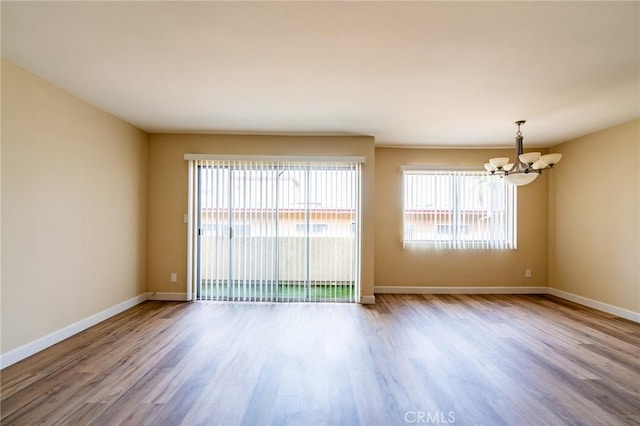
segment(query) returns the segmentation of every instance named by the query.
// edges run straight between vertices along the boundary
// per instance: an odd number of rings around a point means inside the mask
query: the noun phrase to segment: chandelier
[[[516,135],[516,157],[514,163],[509,163],[510,159],[506,157],[491,158],[488,163],[484,164],[485,169],[492,175],[497,175],[506,179],[508,183],[517,186],[521,186],[526,185],[534,181],[542,172],[542,170],[553,168],[562,158],[562,154],[558,153],[554,153],[542,155],[540,152],[529,152],[525,153],[523,147],[523,137],[520,128],[526,121],[520,120],[515,122],[518,128]]]

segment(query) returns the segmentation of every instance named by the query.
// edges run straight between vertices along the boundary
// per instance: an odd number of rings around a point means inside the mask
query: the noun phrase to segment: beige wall
[[[25,71],[2,61],[2,196],[2,354],[145,292],[146,272],[146,219],[147,135],[134,127],[78,99]]]
[[[552,151],[564,153],[562,161],[554,171],[550,180],[550,216],[549,287],[640,313],[640,198],[640,119],[631,122],[595,133],[557,146]]]
[[[2,61],[1,204],[1,350],[2,354],[148,291],[185,292],[186,265],[186,226],[183,222],[187,201],[187,162],[182,158],[185,153],[292,155],[356,155],[365,157],[363,206],[362,295],[372,296],[374,285],[385,286],[547,286],[640,313],[640,231],[639,120],[570,141],[551,150],[566,154],[558,168],[518,191],[518,250],[408,250],[402,248],[402,164],[462,165],[481,164],[492,156],[514,156],[511,150],[374,149],[373,137],[327,137],[164,134],[149,135],[14,66]],[[171,271],[180,273],[178,284],[168,282]],[[602,164],[610,165],[600,173],[585,173],[585,170],[603,169]],[[524,278],[525,267],[533,270],[532,278]]]
[[[363,230],[361,274],[362,296],[373,296],[374,194],[374,139],[369,137],[256,136],[184,134],[154,134],[150,136],[149,147],[148,284],[149,292],[186,292],[187,229],[182,218],[187,211],[187,182],[188,162],[184,160],[184,153],[252,155],[306,155],[365,156],[365,163],[363,169]],[[170,283],[171,272],[178,272],[178,283]]]
[[[518,250],[446,250],[403,248],[402,241],[402,165],[483,165],[489,158],[500,156],[514,157],[514,150],[484,150],[400,149],[378,148],[376,152],[375,286],[462,286],[547,286],[547,177],[545,173],[533,183],[518,189]],[[525,278],[524,272],[526,268],[532,269],[532,278]]]

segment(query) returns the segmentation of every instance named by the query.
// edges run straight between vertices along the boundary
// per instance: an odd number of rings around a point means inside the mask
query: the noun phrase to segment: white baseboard
[[[428,287],[406,286],[374,286],[374,294],[485,294],[548,294],[574,302],[591,308],[627,319],[635,322],[640,323],[640,313],[618,307],[550,287]]]
[[[360,296],[360,304],[375,304],[375,295],[369,295],[367,296]]]
[[[107,309],[90,316],[33,341],[0,355],[0,368],[5,368],[40,351],[76,334],[105,320],[134,306],[147,300],[147,294],[141,294]]]
[[[374,293],[379,294],[387,293],[388,294],[548,294],[547,287],[428,287],[406,286],[374,286]]]
[[[548,294],[561,298],[601,311],[627,319],[635,322],[640,323],[640,313],[621,308],[581,296],[553,288],[549,287],[548,290]]]
[[[149,292],[137,296],[33,341],[8,352],[0,355],[0,369],[7,367],[63,340],[147,300],[178,301],[187,301],[187,293],[169,292]],[[640,323],[640,313],[621,308],[591,299],[553,288],[543,287],[423,287],[401,286],[375,286],[374,293],[403,294],[550,294],[585,306]],[[375,295],[360,296],[360,304],[375,304]]]
[[[188,301],[187,293],[181,292],[147,292],[146,295],[146,300],[165,301]]]

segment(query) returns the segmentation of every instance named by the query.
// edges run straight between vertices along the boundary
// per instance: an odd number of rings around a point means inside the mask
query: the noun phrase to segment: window
[[[466,170],[436,170],[414,166],[403,167],[404,181],[403,242],[405,246],[418,245],[457,249],[509,249],[516,248],[516,194],[515,187],[507,184],[505,179],[489,176],[484,171]]]

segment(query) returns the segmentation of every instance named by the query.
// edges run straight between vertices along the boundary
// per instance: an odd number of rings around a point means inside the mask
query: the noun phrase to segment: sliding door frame
[[[353,252],[352,266],[353,282],[353,301],[359,304],[361,295],[362,229],[362,166],[365,157],[347,156],[248,156],[193,154],[185,154],[184,158],[188,161],[189,170],[188,183],[188,212],[186,217],[187,221],[188,242],[187,255],[187,300],[196,300],[200,298],[200,280],[202,272],[200,262],[201,241],[199,233],[202,228],[200,186],[201,177],[199,161],[241,161],[287,163],[355,163],[357,166],[355,170],[355,235],[352,248]],[[310,243],[310,180],[309,175],[311,169],[306,169],[307,177],[306,181],[305,224],[305,260],[306,266],[305,277],[305,301],[310,299],[311,272]],[[279,288],[278,284],[280,280],[278,264],[275,264],[276,300],[280,301]],[[279,206],[276,200],[275,231],[277,236],[280,230]],[[229,247],[229,274],[233,274],[233,246]],[[279,190],[280,168],[276,173],[275,195],[277,200],[280,195]],[[278,239],[275,238],[275,258],[277,263],[280,256]],[[232,206],[229,202],[229,227],[233,230]],[[229,168],[229,188],[233,185],[233,169]],[[229,279],[228,291],[231,292],[232,284],[232,275]],[[232,301],[230,292],[227,298]],[[229,197],[233,196],[230,190]]]

